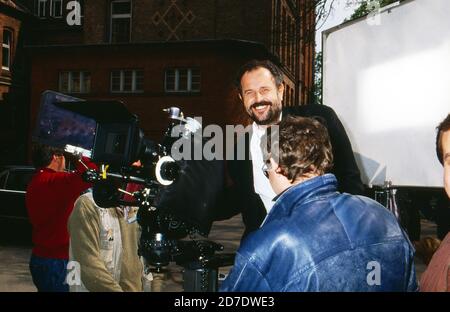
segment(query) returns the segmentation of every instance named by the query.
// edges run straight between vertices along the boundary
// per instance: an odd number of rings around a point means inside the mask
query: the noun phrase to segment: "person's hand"
[[[66,152],[65,151],[64,156],[66,160],[66,163],[70,164],[69,168],[75,168],[77,166],[78,162],[78,161],[82,158],[78,156],[68,152]]]

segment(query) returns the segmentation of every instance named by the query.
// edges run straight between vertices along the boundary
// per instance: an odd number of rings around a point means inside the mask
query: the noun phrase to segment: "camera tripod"
[[[183,274],[183,290],[187,292],[214,292],[218,291],[219,284],[218,281],[218,276],[219,268],[232,265],[234,261],[234,254],[222,254],[218,255],[215,255],[207,260],[206,266],[202,261],[195,261],[182,265],[184,269]]]
[[[183,290],[187,292],[214,292],[218,290],[218,276],[219,268],[232,265],[234,261],[235,254],[231,253],[215,254],[216,251],[223,251],[223,246],[212,241],[200,240],[185,241],[167,240],[156,241],[155,240],[144,243],[141,247],[145,245],[145,249],[141,249],[141,253],[146,261],[147,265],[147,270],[154,273],[161,273],[165,271],[165,268],[171,261],[183,268]]]

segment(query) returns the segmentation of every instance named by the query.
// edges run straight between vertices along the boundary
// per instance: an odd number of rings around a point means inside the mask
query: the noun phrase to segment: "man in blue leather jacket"
[[[238,250],[233,268],[221,287],[221,291],[417,291],[417,286],[414,262],[414,249],[393,215],[377,202],[365,197],[339,193],[337,189],[337,181],[334,175],[325,173],[333,166],[333,157],[327,129],[317,120],[299,117],[289,117],[281,121],[274,137],[279,136],[279,147],[268,152],[264,147],[266,163],[263,168],[276,194],[275,203],[260,229],[250,234],[243,242]]]

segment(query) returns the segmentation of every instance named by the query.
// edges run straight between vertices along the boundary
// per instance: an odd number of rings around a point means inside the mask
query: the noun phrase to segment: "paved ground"
[[[29,273],[28,262],[32,250],[28,247],[20,247],[0,246],[0,292],[31,292],[36,291]]]
[[[35,291],[35,288],[33,284],[29,273],[28,264],[31,248],[26,246],[22,247],[10,246],[4,244],[0,246],[0,292]],[[238,247],[240,238],[243,231],[243,227],[240,216],[237,216],[232,219],[226,221],[218,222],[214,224],[210,234],[209,239],[222,244],[225,248],[224,252],[234,252]],[[156,283],[154,284],[163,291],[182,291],[182,268],[171,264],[168,269],[169,272],[162,284]],[[435,225],[428,221],[422,219],[422,236],[435,236]],[[424,271],[426,267],[420,259],[416,259],[416,267],[418,278],[420,278],[420,274]],[[227,273],[231,267],[221,268],[220,273]]]
[[[29,272],[28,263],[31,252],[31,247],[27,246],[17,246],[4,240],[0,244],[0,292],[29,292],[36,291]],[[237,249],[244,229],[240,216],[237,216],[232,219],[220,222],[215,222],[212,228],[208,239],[224,245],[224,252],[231,253]],[[182,268],[175,265],[171,265],[167,268],[169,272],[162,284],[158,286],[162,291],[182,291],[183,287],[182,282]],[[227,273],[230,267],[220,269],[220,273]]]

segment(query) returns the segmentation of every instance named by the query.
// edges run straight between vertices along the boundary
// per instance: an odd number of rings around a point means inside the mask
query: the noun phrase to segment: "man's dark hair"
[[[315,119],[311,118],[288,116],[277,125],[270,127],[270,135],[271,139],[267,138],[267,134],[262,140],[269,148],[263,149],[264,159],[268,159],[267,149],[272,158],[277,161],[284,175],[293,182],[297,178],[306,174],[311,173],[322,175],[330,170],[333,166],[333,156],[332,149],[327,129],[321,122]],[[278,144],[271,142],[278,136]]]
[[[64,155],[64,150],[60,148],[53,147],[46,145],[38,143],[35,143],[32,149],[32,161],[33,165],[37,168],[41,168],[46,167],[51,163],[53,155]]]
[[[442,139],[443,133],[450,130],[450,114],[448,114],[446,118],[438,125],[437,129],[436,144],[436,148],[437,156],[439,160],[442,165],[444,164],[443,153]]]
[[[264,68],[270,71],[274,78],[277,89],[283,82],[284,75],[282,70],[276,65],[272,62],[268,60],[251,60],[242,66],[239,70],[236,76],[235,84],[240,93],[242,94],[242,90],[241,81],[242,77],[245,73],[250,72],[259,68]]]

